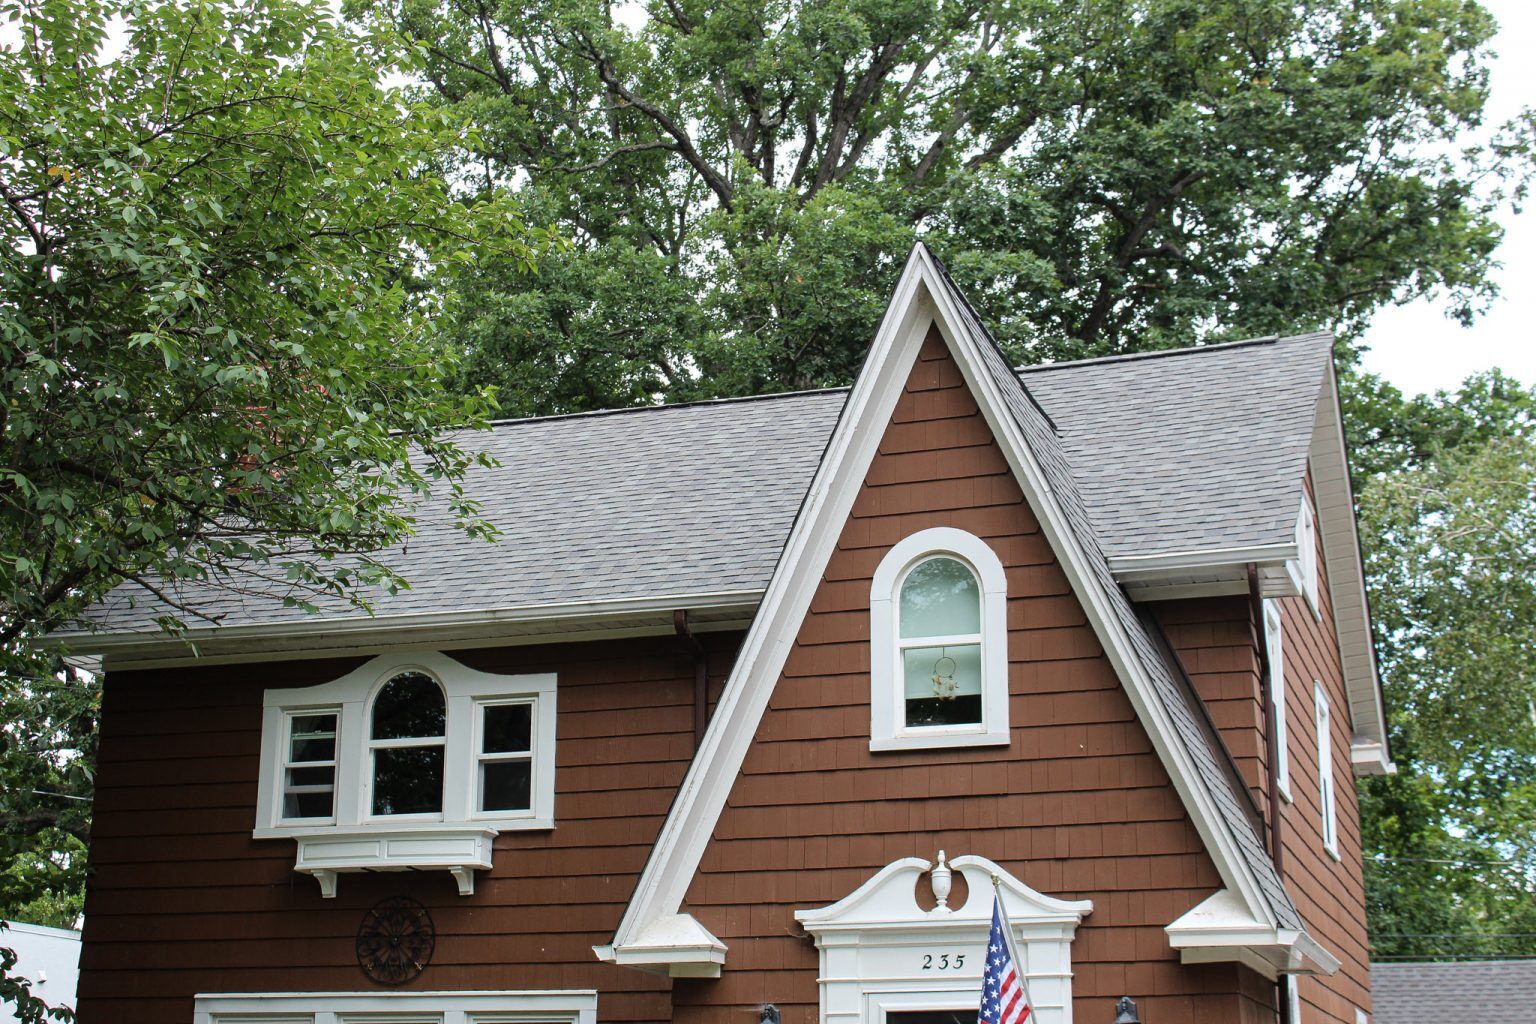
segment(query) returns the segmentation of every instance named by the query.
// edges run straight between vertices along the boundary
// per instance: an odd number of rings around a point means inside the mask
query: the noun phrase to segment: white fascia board
[[[260,656],[263,651],[289,653],[317,649],[333,650],[368,645],[427,642],[493,627],[540,623],[557,624],[602,623],[648,615],[670,616],[674,610],[737,612],[749,617],[763,596],[761,589],[532,605],[379,616],[357,615],[222,627],[199,627],[176,634],[162,632],[53,632],[39,641],[47,647],[67,646],[71,655],[94,654],[118,660],[173,662],[207,660],[200,652],[238,647],[240,657]]]
[[[1252,914],[1276,926],[1266,898],[1217,811],[1213,797],[1176,732],[1124,630],[1086,570],[1088,554],[1081,548],[1018,426],[972,343],[949,326],[962,321],[926,251],[919,243],[910,256],[866,361],[852,390],[711,721],[615,935],[616,950],[634,941],[651,922],[677,914],[703,855],[809,605],[931,323],[938,326],[1114,666],[1226,885],[1241,895]]]
[[[1382,743],[1356,735],[1351,743],[1350,754],[1351,763],[1355,774],[1361,776],[1392,775],[1397,773],[1397,765],[1388,758],[1386,748]]]
[[[654,921],[631,941],[621,945],[593,946],[593,950],[599,960],[673,977],[719,977],[728,947],[690,914],[680,913]]]
[[[1388,745],[1386,717],[1374,648],[1369,606],[1364,581],[1363,566],[1334,366],[1330,358],[1319,397],[1310,454],[1313,477],[1317,530],[1321,539],[1353,731],[1360,737],[1382,746],[1378,761],[1384,773],[1395,772]]]
[[[1200,549],[1145,555],[1119,555],[1106,557],[1111,571],[1124,581],[1146,574],[1164,575],[1185,572],[1189,573],[1218,571],[1234,567],[1245,569],[1246,565],[1253,562],[1278,566],[1297,559],[1298,551],[1295,541],[1283,543],[1225,548]]]
[[[1237,896],[1223,888],[1164,928],[1171,947],[1180,952],[1181,962],[1188,964],[1240,962],[1271,979],[1282,973],[1334,974],[1341,962],[1303,930],[1278,928],[1253,917]]]
[[[820,580],[820,574],[851,511],[865,473],[847,468],[869,466],[934,316],[924,277],[929,271],[914,249],[811,483],[756,616],[739,651],[721,697],[614,937],[615,951],[636,943],[653,922],[676,915],[706,848]]]

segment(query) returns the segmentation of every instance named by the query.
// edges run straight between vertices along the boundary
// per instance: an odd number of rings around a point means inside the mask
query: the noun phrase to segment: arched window
[[[898,645],[901,656],[904,703],[903,717],[906,727],[980,725],[982,718],[981,653],[981,589],[974,573],[965,563],[948,555],[932,555],[909,567],[900,586],[898,608]]]
[[[893,547],[875,573],[871,595],[871,748],[876,750],[909,748],[1004,744],[1008,742],[1006,580],[1000,561],[987,543],[964,531],[939,527],[914,534]]]
[[[371,787],[371,814],[379,815],[441,814],[443,807],[446,712],[444,693],[436,680],[422,672],[406,671],[392,677],[380,689],[373,702],[369,745],[372,764]]]

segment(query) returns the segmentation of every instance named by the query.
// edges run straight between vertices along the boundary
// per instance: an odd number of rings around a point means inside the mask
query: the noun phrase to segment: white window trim
[[[1320,681],[1315,681],[1314,691],[1319,769],[1319,805],[1323,846],[1326,852],[1336,860],[1340,859],[1337,837],[1337,798],[1332,759],[1331,712],[1329,702]]]
[[[1295,536],[1297,551],[1294,574],[1296,584],[1299,591],[1306,599],[1315,619],[1321,620],[1321,609],[1319,593],[1318,541],[1316,531],[1315,513],[1309,496],[1303,493],[1296,523]]]
[[[393,1024],[404,1021],[438,1024],[535,1024],[596,1024],[598,993],[594,990],[532,990],[508,991],[304,993],[284,992],[218,994],[197,994],[194,998],[193,1024]]]
[[[871,751],[1005,745],[1010,742],[1008,707],[1008,642],[1006,576],[999,558],[986,542],[967,532],[945,526],[920,531],[898,542],[886,555],[874,573],[871,589]],[[903,681],[899,651],[899,588],[911,566],[934,555],[957,558],[975,573],[981,590],[981,652],[982,722],[976,726],[905,726]]]
[[[435,650],[377,656],[341,678],[316,686],[265,691],[255,838],[293,838],[300,844],[296,870],[316,876],[325,896],[335,896],[337,872],[431,868],[451,871],[465,896],[473,891],[473,870],[490,867],[491,840],[501,831],[547,829],[555,825],[556,677],[552,674],[500,675],[476,671]],[[406,671],[419,671],[435,679],[444,691],[446,714],[443,812],[439,814],[371,815],[372,749],[370,724],[373,699],[385,682]],[[478,812],[479,712],[485,704],[522,699],[533,703],[530,809],[525,812]],[[285,819],[281,817],[289,716],[308,711],[338,714],[334,819]]]
[[[1287,720],[1287,694],[1284,669],[1283,618],[1282,609],[1277,600],[1265,600],[1264,605],[1264,632],[1270,671],[1271,695],[1271,712],[1274,717],[1276,744],[1273,778],[1279,794],[1289,803],[1293,800],[1290,784],[1289,767],[1289,746]]]

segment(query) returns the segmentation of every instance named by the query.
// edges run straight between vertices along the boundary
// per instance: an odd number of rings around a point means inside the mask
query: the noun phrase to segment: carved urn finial
[[[946,861],[945,851],[939,850],[937,857],[937,861],[930,875],[930,882],[936,901],[935,913],[948,913],[953,912],[948,905],[948,900],[952,887],[952,871]]]

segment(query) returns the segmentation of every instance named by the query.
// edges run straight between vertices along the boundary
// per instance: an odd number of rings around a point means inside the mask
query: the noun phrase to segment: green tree
[[[1364,379],[1351,388],[1351,425],[1360,459],[1359,512],[1398,776],[1366,780],[1361,792],[1371,926],[1378,956],[1536,955],[1536,671],[1536,411],[1536,393],[1495,372],[1470,378],[1461,389],[1407,400],[1379,381]]]
[[[542,241],[503,194],[462,202],[439,164],[472,137],[446,111],[404,101],[380,76],[412,73],[416,54],[386,33],[341,28],[322,4],[299,0],[0,0],[15,41],[0,50],[0,588],[0,700],[11,723],[1,732],[0,887],[6,914],[23,905],[67,915],[78,886],[78,842],[88,827],[75,797],[88,793],[95,694],[88,681],[38,649],[35,639],[125,579],[158,599],[168,626],[209,617],[182,584],[274,592],[301,606],[327,594],[365,604],[370,592],[402,584],[379,554],[411,533],[416,502],[432,489],[447,494],[461,526],[476,536],[489,532],[458,483],[476,458],[448,428],[482,424],[490,399],[476,388],[450,397],[440,383],[455,371],[456,351],[431,330],[440,308],[433,282],[444,268],[485,252],[507,268],[526,269]]]
[[[1380,305],[1443,289],[1464,319],[1492,294],[1485,273],[1500,233],[1492,214],[1525,188],[1532,124],[1529,116],[1483,148],[1469,144],[1486,101],[1485,45],[1495,26],[1480,5],[1462,0],[769,0],[654,0],[620,9],[605,0],[348,0],[351,15],[401,29],[428,50],[426,89],[479,124],[482,143],[466,173],[486,185],[512,181],[576,243],[532,279],[479,268],[457,310],[470,354],[462,381],[498,383],[512,412],[553,411],[846,382],[861,357],[909,240],[921,231],[1021,359],[1098,354],[1329,324],[1352,337]],[[510,326],[488,309],[521,314]]]

